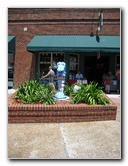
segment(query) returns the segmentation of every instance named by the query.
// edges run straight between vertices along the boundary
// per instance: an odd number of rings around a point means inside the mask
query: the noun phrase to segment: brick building
[[[14,64],[14,73],[13,77],[14,81],[14,87],[16,88],[22,83],[29,79],[38,79],[44,74],[48,71],[48,66],[51,64],[56,72],[56,63],[59,61],[65,61],[67,66],[66,69],[67,74],[66,81],[70,80],[69,79],[70,75],[72,80],[79,69],[88,81],[92,81],[93,80],[97,82],[101,85],[102,83],[102,76],[104,72],[111,71],[115,76],[116,68],[120,66],[120,8],[102,8],[104,9],[96,8],[8,8],[8,34],[9,38],[13,37],[12,38],[15,42],[15,48],[13,52],[9,51],[9,63]],[[10,39],[8,42],[8,48],[13,47],[14,43],[10,45]]]

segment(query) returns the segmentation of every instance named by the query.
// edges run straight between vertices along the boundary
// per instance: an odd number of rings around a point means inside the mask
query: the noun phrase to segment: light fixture
[[[99,21],[98,31],[102,30],[103,22],[103,10],[102,10],[98,13]]]
[[[25,28],[22,30],[27,31],[27,27],[23,27]]]
[[[101,30],[99,25],[97,29],[99,32]]]

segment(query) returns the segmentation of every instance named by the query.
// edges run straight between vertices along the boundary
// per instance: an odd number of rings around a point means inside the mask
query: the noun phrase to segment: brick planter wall
[[[48,123],[71,122],[84,122],[99,121],[110,120],[114,120],[116,119],[117,107],[113,102],[112,104],[105,106],[106,105],[101,105],[89,106],[85,104],[68,104],[64,102],[63,103],[63,104],[48,105],[36,104],[13,104],[14,100],[11,98],[11,94],[9,97],[8,110],[8,123]]]

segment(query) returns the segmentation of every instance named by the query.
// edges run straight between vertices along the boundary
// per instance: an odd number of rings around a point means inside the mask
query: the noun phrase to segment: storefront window
[[[8,57],[8,78],[9,78],[13,79],[14,69],[14,55],[13,54],[9,54]]]
[[[57,70],[57,63],[60,62],[64,61],[64,55],[65,54],[61,53],[56,54],[58,53],[53,53],[52,56],[52,63],[53,69],[55,72],[56,74]]]
[[[44,75],[48,72],[48,68],[51,64],[51,54],[46,53],[48,54],[42,53],[40,55],[40,78],[43,74]]]
[[[70,61],[69,70],[70,76],[71,78],[69,79],[75,79],[75,76],[77,72],[79,69],[79,54],[71,53],[70,54]]]
[[[64,53],[40,53],[40,77],[43,75],[47,74],[48,70],[49,70],[49,66],[52,66],[54,71],[55,71],[56,74],[57,66],[57,62],[64,61]]]
[[[8,54],[8,89],[13,88],[13,83],[14,79],[13,81],[14,75],[14,54]]]

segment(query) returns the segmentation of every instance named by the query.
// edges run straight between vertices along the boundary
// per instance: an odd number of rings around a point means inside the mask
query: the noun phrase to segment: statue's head
[[[58,62],[57,65],[57,75],[60,75],[65,76],[66,74],[66,66],[65,62]]]

